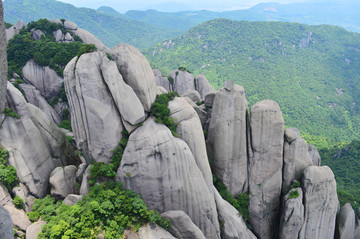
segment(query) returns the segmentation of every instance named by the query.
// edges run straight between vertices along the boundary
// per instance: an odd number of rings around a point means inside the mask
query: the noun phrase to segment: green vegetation
[[[14,118],[18,119],[20,118],[19,115],[10,108],[5,108],[3,114],[4,112],[5,116]]]
[[[123,189],[120,183],[111,182],[106,184],[105,183],[91,187],[89,194],[73,206],[63,205],[60,200],[56,203],[49,195],[43,199],[36,199],[32,211],[28,215],[33,221],[40,217],[48,223],[43,227],[42,231],[37,237],[41,239],[46,238],[60,239],[68,238],[98,238],[99,233],[108,238],[122,238],[123,231],[131,227],[136,231],[141,225],[148,222],[155,223],[166,229],[169,227],[169,221],[160,217],[158,212],[148,209],[146,205],[140,197],[132,191]]]
[[[96,162],[91,166],[90,170],[90,174],[91,178],[90,177],[89,183],[90,185],[94,185],[96,181],[99,177],[103,177],[115,179],[116,175],[116,173],[120,165],[124,150],[125,150],[128,141],[129,135],[125,128],[122,132],[122,138],[120,141],[119,145],[116,149],[112,151],[113,154],[111,158],[111,162],[110,164],[106,164],[102,162],[96,163]]]
[[[298,190],[294,190],[293,192],[292,190],[288,198],[290,199],[294,198],[298,198],[299,197],[299,193]]]
[[[272,99],[279,103],[284,117],[286,126],[299,128],[306,141],[320,148],[329,147],[337,142],[350,141],[359,137],[360,119],[359,115],[360,109],[360,85],[358,81],[360,77],[360,42],[359,33],[348,32],[338,27],[321,25],[317,26],[308,26],[295,23],[277,22],[257,22],[233,21],[222,19],[217,19],[200,24],[181,36],[170,41],[162,42],[156,46],[144,52],[154,68],[161,68],[165,74],[169,73],[180,66],[185,66],[195,74],[203,73],[216,89],[223,85],[223,80],[230,79],[245,88],[249,106],[264,99]]]
[[[18,196],[15,196],[13,200],[15,207],[19,209],[24,209],[23,204],[24,202],[22,198]]]
[[[0,182],[2,182],[5,187],[10,191],[12,188],[18,184],[18,180],[16,174],[16,170],[12,165],[8,165],[7,159],[8,157],[8,151],[7,151],[0,147]]]
[[[155,102],[152,104],[151,109],[150,115],[155,117],[155,121],[158,123],[161,123],[167,126],[175,137],[179,137],[176,131],[176,126],[177,124],[174,119],[170,118],[170,110],[168,106],[169,101],[173,100],[178,94],[175,92],[168,92],[170,93],[166,94],[157,95],[156,98]]]
[[[9,23],[5,22],[5,25],[6,29],[7,29],[13,26],[11,23]]]
[[[58,127],[66,129],[72,131],[71,122],[69,120],[65,119],[66,120],[62,120],[61,124],[58,125]]]
[[[354,208],[360,207],[360,170],[359,172],[360,164],[360,141],[355,140],[348,144],[341,144],[331,148],[327,149],[323,149],[319,151],[322,159],[321,165],[327,165],[331,168],[334,173],[337,184],[338,195],[341,206],[342,206],[346,203],[351,203]]]
[[[221,182],[213,175],[213,181],[214,185],[220,194],[223,199],[230,203],[233,207],[237,209],[240,215],[242,215],[243,220],[244,220],[249,228],[251,228],[251,227],[248,221],[249,217],[248,207],[249,205],[249,194],[247,193],[242,193],[238,194],[235,198],[231,195],[231,193],[227,191],[227,187]]]

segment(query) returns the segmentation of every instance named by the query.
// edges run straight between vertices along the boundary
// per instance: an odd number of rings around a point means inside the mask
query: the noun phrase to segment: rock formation
[[[6,45],[7,45],[5,29],[5,25],[3,17],[3,10],[2,1],[0,1],[0,113],[2,113],[5,107],[6,90],[7,74],[7,54]]]
[[[75,192],[76,175],[77,167],[73,165],[68,165],[70,166],[65,166],[64,168],[60,167],[55,168],[50,175],[49,182],[51,186],[51,196],[58,200],[62,200],[70,194],[76,193]]]
[[[26,28],[26,24],[25,23],[21,21],[21,22],[16,23],[16,24],[8,29],[6,29],[6,42],[7,42],[13,38],[15,38],[13,37],[21,31],[21,30]],[[1,15],[2,17],[2,14]]]
[[[309,143],[308,148],[309,155],[311,159],[314,166],[321,166],[321,159],[320,155],[317,150],[316,147],[310,144]]]
[[[337,218],[337,239],[345,239],[349,238],[351,239],[355,239],[354,235],[355,231],[355,213],[350,203],[347,203],[341,208],[340,213]]]
[[[195,87],[194,76],[190,73],[186,71],[178,70],[176,70],[171,73],[170,73],[168,77],[172,77],[170,78],[173,79],[173,91],[176,91],[179,95],[183,95],[186,91],[187,90],[195,90]]]
[[[250,145],[251,147],[249,163],[249,194],[250,200],[249,211],[250,221],[257,236],[262,239],[268,239],[275,238],[278,230],[278,223],[277,219],[279,215],[279,208],[282,180],[283,152],[283,143],[284,121],[279,107],[276,102],[269,100],[264,100],[253,105],[250,110],[250,124],[251,140]]]
[[[215,90],[214,88],[209,82],[204,75],[200,74],[196,76],[195,81],[195,89],[199,92],[202,99],[204,99],[206,95],[212,92],[215,92]]]
[[[209,159],[211,163],[213,172],[218,179],[223,182],[229,191],[234,196],[240,193],[247,192],[248,182],[248,170],[247,147],[247,128],[248,120],[247,102],[245,98],[245,92],[243,87],[235,85],[233,88],[221,88],[216,94],[212,108],[211,119],[208,131],[207,145],[208,144]]]
[[[13,226],[11,218],[9,213],[4,207],[0,205],[0,238],[5,239],[12,239],[14,238],[13,231]],[[1,15],[2,17],[2,14]]]

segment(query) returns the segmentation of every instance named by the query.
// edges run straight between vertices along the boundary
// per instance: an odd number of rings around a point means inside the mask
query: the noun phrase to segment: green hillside
[[[144,52],[154,67],[162,69],[166,74],[179,66],[183,66],[195,73],[203,73],[217,89],[225,79],[231,79],[245,88],[249,105],[264,99],[272,99],[278,102],[284,115],[286,126],[299,128],[307,141],[319,147],[326,147],[340,141],[351,141],[359,136],[360,128],[360,97],[359,93],[360,87],[360,34],[350,32],[338,27],[322,25],[318,26],[308,26],[295,23],[275,22],[259,22],[233,21],[222,19],[218,19],[200,24],[181,36],[170,41],[163,42]]]
[[[65,19],[74,22],[80,27],[92,33],[103,42],[106,46],[111,47],[115,46],[117,43],[122,42],[128,43],[136,47],[141,49],[152,46],[162,40],[179,35],[180,31],[160,27],[129,19],[129,18],[117,16],[112,16],[92,9],[84,8],[77,8],[72,5],[53,0],[13,0],[9,1],[3,1],[5,21],[13,24],[19,21],[29,22],[31,21],[35,21],[41,18],[54,19]]]

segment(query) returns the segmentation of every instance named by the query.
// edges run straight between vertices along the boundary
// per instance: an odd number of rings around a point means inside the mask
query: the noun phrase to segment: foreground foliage
[[[18,180],[16,174],[16,170],[13,166],[8,164],[7,160],[8,156],[8,151],[7,151],[0,147],[0,182],[2,182],[5,187],[10,191],[12,188],[18,184]]]
[[[122,238],[123,231],[131,227],[136,231],[141,225],[148,222],[155,223],[166,229],[169,227],[169,221],[160,217],[158,212],[148,209],[146,205],[140,197],[132,191],[123,189],[121,185],[111,181],[110,183],[93,186],[90,190],[89,194],[84,196],[82,200],[72,206],[64,205],[59,200],[56,204],[54,199],[48,196],[43,199],[36,199],[33,208],[33,212],[29,213],[29,217],[34,220],[38,216],[48,222],[43,228],[38,237],[40,239],[53,239],[92,238],[97,239],[99,234],[103,234],[107,239],[116,238]]]

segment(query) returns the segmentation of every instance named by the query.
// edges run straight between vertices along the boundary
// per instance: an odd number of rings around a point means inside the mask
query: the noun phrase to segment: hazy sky
[[[198,10],[202,9],[218,11],[239,9],[248,8],[253,6],[261,2],[273,2],[286,3],[305,2],[310,0],[180,0],[182,1],[174,0],[113,0],[57,0],[64,2],[72,4],[78,7],[86,7],[95,9],[101,6],[109,6],[113,8],[122,13],[128,10],[144,10],[148,9],[163,3],[174,2],[184,5],[188,8],[190,8],[186,10]]]

